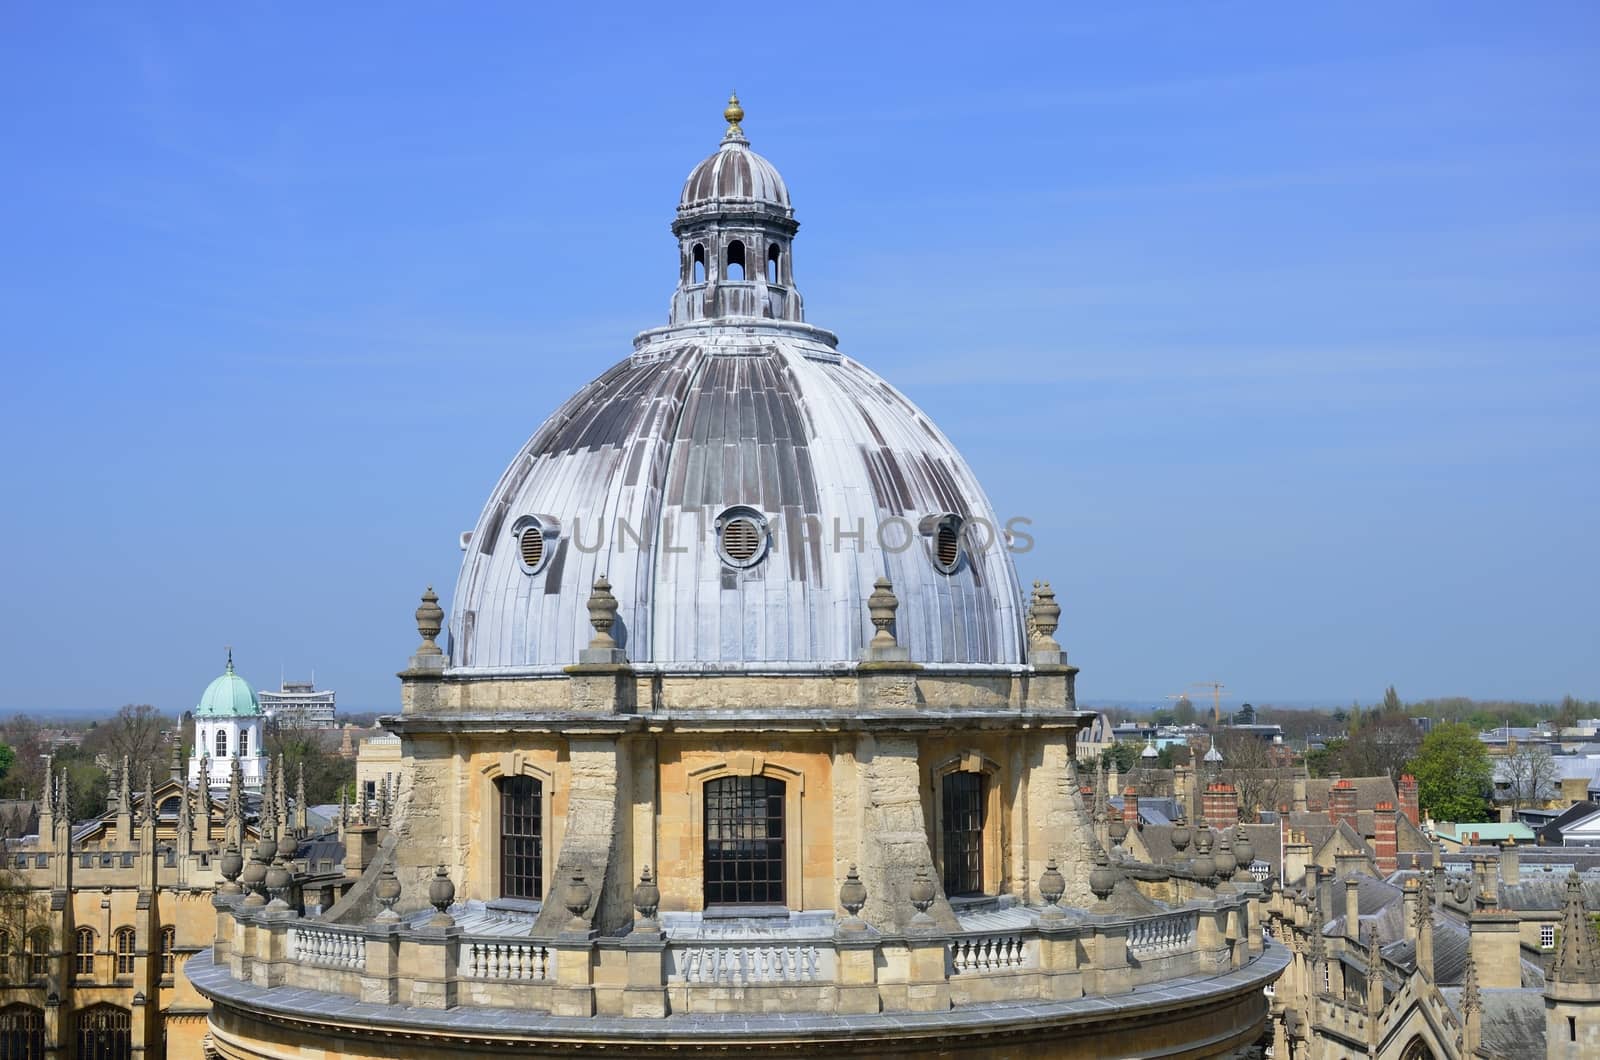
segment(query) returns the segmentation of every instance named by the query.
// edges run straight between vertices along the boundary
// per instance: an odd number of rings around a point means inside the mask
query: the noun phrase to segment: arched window
[[[215,757],[218,759],[223,759],[227,757],[228,747],[228,737],[225,729],[219,728],[216,733],[215,742]]]
[[[94,955],[95,935],[93,929],[85,927],[79,929],[76,933],[75,964],[75,974],[79,976],[92,976],[94,972],[95,954]]]
[[[770,244],[767,252],[766,271],[768,282],[775,284],[779,282],[779,266],[781,253],[777,244]]]
[[[238,757],[245,758],[249,756],[249,752],[250,730],[246,728],[241,730],[238,743]]]
[[[957,771],[945,775],[942,784],[942,806],[943,882],[946,895],[983,894],[983,881],[984,776],[979,772]]]
[[[30,936],[28,955],[28,973],[30,978],[41,978],[48,975],[48,961],[50,946],[50,937],[47,929],[39,929]]]
[[[501,807],[500,858],[501,872],[501,896],[509,898],[542,899],[543,853],[543,797],[541,781],[531,776],[502,777],[498,782]]]
[[[0,958],[8,958],[11,954],[11,937],[8,931],[0,930]]]
[[[77,1057],[81,1060],[131,1060],[131,1019],[128,1011],[108,1004],[98,1004],[82,1011],[77,1015]]]
[[[114,938],[114,974],[120,976],[133,974],[135,965],[135,945],[136,937],[135,930],[129,926],[116,930]]]
[[[10,1060],[41,1060],[45,1057],[43,1012],[39,1009],[25,1004],[12,1004],[0,1010],[0,1056]]]
[[[160,937],[161,943],[161,973],[165,978],[175,975],[175,927],[167,926],[162,929]]]
[[[773,778],[732,776],[710,780],[704,784],[704,899],[707,906],[730,904],[784,904],[785,839],[784,818],[785,782]]]
[[[745,249],[742,241],[734,240],[728,244],[725,271],[725,278],[729,280],[736,280],[741,281],[745,279]]]
[[[696,284],[702,284],[706,282],[707,267],[705,249],[703,245],[696,243],[692,249],[692,257],[691,274],[692,282]]]

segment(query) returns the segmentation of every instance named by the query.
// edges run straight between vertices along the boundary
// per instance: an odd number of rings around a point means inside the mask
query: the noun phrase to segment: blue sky
[[[581,16],[546,5],[98,6],[11,3],[0,14],[0,223],[0,388],[3,710],[111,709],[131,700],[189,708],[234,644],[242,672],[260,686],[312,671],[351,709],[395,709],[420,589],[453,585],[463,531],[514,451],[563,397],[629,351],[635,331],[663,323],[677,263],[668,224],[684,174],[716,145],[727,91],[741,92],[752,144],[786,174],[802,224],[795,262],[809,317],[922,405],[967,454],[1001,513],[1031,516],[1039,543],[1020,573],[1054,580],[1082,696],[1157,698],[1213,678],[1253,701],[1437,696],[1600,697],[1597,459],[1600,455],[1600,19],[1591,5],[1233,5],[904,6],[596,7]]]

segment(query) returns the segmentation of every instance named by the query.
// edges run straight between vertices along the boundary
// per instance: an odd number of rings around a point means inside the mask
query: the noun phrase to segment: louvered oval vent
[[[960,558],[959,528],[955,523],[946,521],[938,527],[936,535],[936,556],[939,567],[947,572],[953,571]]]
[[[741,564],[750,562],[758,553],[761,543],[761,530],[752,520],[742,517],[729,520],[725,525],[722,534],[722,545],[724,553],[732,560]]]
[[[544,546],[543,535],[540,526],[532,525],[523,530],[520,536],[520,551],[523,564],[531,570],[537,570],[543,558]]]

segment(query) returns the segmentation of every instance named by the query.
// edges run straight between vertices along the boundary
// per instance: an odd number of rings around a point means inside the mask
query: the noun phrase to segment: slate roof
[[[1389,801],[1398,807],[1398,792],[1388,776],[1341,778],[1349,781],[1356,790],[1356,807],[1358,811],[1373,811],[1379,801]],[[1314,778],[1307,782],[1307,805],[1309,810],[1320,810],[1326,813],[1328,802],[1328,790],[1335,781],[1327,778]]]
[[[1480,1023],[1482,1048],[1491,1056],[1508,1057],[1544,1056],[1546,1050],[1546,1015],[1542,993],[1526,989],[1497,988],[1479,990],[1482,1009]],[[1440,989],[1441,995],[1461,1019],[1461,987],[1455,986]]]

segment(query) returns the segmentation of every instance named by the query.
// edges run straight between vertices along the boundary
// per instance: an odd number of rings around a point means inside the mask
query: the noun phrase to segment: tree
[[[0,780],[2,780],[15,764],[15,752],[11,746],[4,744],[0,744]]]
[[[1256,712],[1254,707],[1249,703],[1245,703],[1236,714],[1235,719],[1235,725],[1252,725],[1256,723]]]
[[[1224,732],[1217,742],[1223,759],[1218,778],[1233,786],[1238,795],[1242,820],[1257,820],[1261,810],[1277,810],[1280,802],[1282,777],[1273,764],[1267,744],[1250,733]]]
[[[1131,771],[1139,762],[1140,749],[1130,742],[1126,741],[1117,741],[1103,751],[1101,757],[1101,765],[1109,769],[1114,762],[1119,772],[1124,773]]]
[[[1383,699],[1382,706],[1382,710],[1386,712],[1398,712],[1404,709],[1395,688],[1392,684],[1386,689]]]
[[[1174,705],[1173,714],[1175,723],[1180,726],[1192,725],[1196,719],[1196,709],[1186,695],[1178,699]]]
[[[287,794],[292,798],[298,780],[300,768],[304,769],[306,800],[313,805],[338,802],[340,787],[354,781],[355,764],[323,748],[314,731],[279,724],[271,720],[266,725],[265,751],[275,759],[282,757],[285,773],[284,779]]]
[[[1340,736],[1326,739],[1322,748],[1306,751],[1304,759],[1309,775],[1313,777],[1325,777],[1340,769],[1340,757],[1346,740]]]
[[[1502,758],[1499,770],[1501,778],[1506,782],[1507,794],[1514,810],[1519,809],[1525,805],[1536,806],[1555,798],[1559,790],[1560,774],[1549,751],[1544,747],[1524,744]]]
[[[130,704],[124,706],[105,724],[95,726],[84,740],[84,749],[91,754],[104,754],[115,768],[120,768],[121,760],[125,757],[133,763],[157,763],[166,744],[165,736],[174,723],[151,704]]]
[[[1417,778],[1420,806],[1438,820],[1457,822],[1482,820],[1487,810],[1487,796],[1491,789],[1492,769],[1485,747],[1471,726],[1459,723],[1436,726],[1422,741],[1416,754],[1407,764],[1407,771]]]
[[[1421,735],[1415,723],[1403,713],[1384,713],[1371,716],[1342,743],[1337,760],[1340,772],[1345,776],[1387,776],[1396,784],[1406,764],[1417,752],[1421,742]]]

